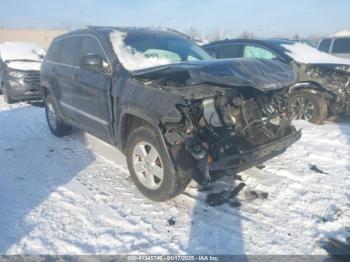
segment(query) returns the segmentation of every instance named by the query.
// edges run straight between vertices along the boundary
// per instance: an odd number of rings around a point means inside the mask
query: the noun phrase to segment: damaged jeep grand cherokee
[[[271,105],[275,90],[286,88],[295,83],[295,74],[285,65],[277,61],[249,60],[212,60],[206,52],[182,34],[168,29],[91,27],[59,36],[53,41],[42,67],[42,93],[46,106],[46,114],[49,127],[54,135],[59,136],[68,135],[72,126],[76,126],[116,146],[126,154],[130,174],[139,190],[147,197],[155,201],[164,201],[182,193],[192,178],[202,184],[215,180],[222,174],[233,175],[282,153],[301,136],[301,132],[296,130],[285,116]]]

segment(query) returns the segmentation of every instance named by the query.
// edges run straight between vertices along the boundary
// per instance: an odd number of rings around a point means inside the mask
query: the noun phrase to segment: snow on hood
[[[0,45],[0,56],[4,62],[8,61],[7,65],[12,68],[22,70],[40,70],[40,65],[42,60],[46,53],[45,50],[38,45],[34,43],[28,42],[6,42]],[[35,60],[39,62],[11,61],[8,60],[24,60],[22,59]]]
[[[129,71],[139,70],[142,69],[161,65],[170,64],[172,60],[164,58],[159,58],[152,56],[147,58],[143,53],[139,52],[130,46],[125,45],[124,41],[128,33],[115,30],[110,33],[110,40],[112,44],[114,51],[122,65]]]
[[[335,33],[330,35],[330,37],[350,37],[350,30],[342,30],[340,31],[339,31]]]
[[[15,61],[11,61],[7,63],[7,66],[10,68],[20,70],[31,70],[40,71],[41,63],[40,61],[34,62]]]
[[[320,51],[308,45],[300,43],[296,43],[292,44],[282,44],[282,48],[283,46],[287,50],[286,54],[296,61],[300,63],[313,64],[335,64],[350,65],[350,59],[340,58]]]
[[[0,44],[0,53],[1,57],[4,61],[9,60],[21,59],[42,60],[43,56],[45,56],[45,50],[38,45],[34,43],[28,42],[6,42],[2,44]]]

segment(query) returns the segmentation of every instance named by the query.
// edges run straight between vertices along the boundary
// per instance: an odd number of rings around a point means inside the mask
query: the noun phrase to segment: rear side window
[[[62,47],[60,55],[60,63],[68,65],[72,65],[77,66],[78,64],[78,54],[80,42],[81,39],[78,37],[67,37],[69,38],[65,38],[63,41]]]
[[[57,40],[53,42],[48,52],[46,59],[53,62],[58,62],[59,60],[60,51],[61,51],[62,42],[61,40]]]
[[[323,52],[324,52],[328,53],[329,51],[330,46],[331,42],[331,39],[325,39],[323,40],[322,40],[320,44],[318,49]]]
[[[106,63],[107,61],[107,59],[99,43],[95,38],[91,37],[84,37],[82,41],[82,44],[80,54],[80,58],[83,56],[91,54],[96,54],[101,56]]]
[[[350,38],[340,38],[335,40],[333,45],[333,49],[332,53],[350,53]]]
[[[238,45],[225,45],[218,48],[217,49],[216,57],[220,59],[229,58],[238,58],[242,57],[242,49],[243,47],[244,46],[236,44]]]
[[[246,45],[244,49],[244,52],[243,57],[248,58],[268,59],[276,59],[277,57],[270,51],[264,48],[263,48],[256,46],[250,45]]]

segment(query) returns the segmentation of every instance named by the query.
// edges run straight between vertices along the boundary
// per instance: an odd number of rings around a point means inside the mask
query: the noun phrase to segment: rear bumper
[[[251,149],[240,154],[232,155],[211,163],[209,166],[209,171],[230,170],[236,173],[250,168],[256,165],[264,162],[286,151],[287,148],[298,140],[301,136],[301,130],[297,131],[295,129],[292,133],[277,140],[271,142]]]

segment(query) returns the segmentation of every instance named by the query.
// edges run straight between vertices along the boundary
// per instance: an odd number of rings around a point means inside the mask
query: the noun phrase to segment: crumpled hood
[[[170,74],[186,72],[189,74],[190,79],[200,82],[206,82],[216,84],[239,87],[248,86],[255,88],[261,91],[267,91],[279,89],[292,85],[296,83],[296,73],[283,63],[275,60],[257,59],[248,59],[240,58],[238,59],[228,59],[205,61],[177,63],[149,68],[130,72],[131,76],[152,77],[161,77]]]

